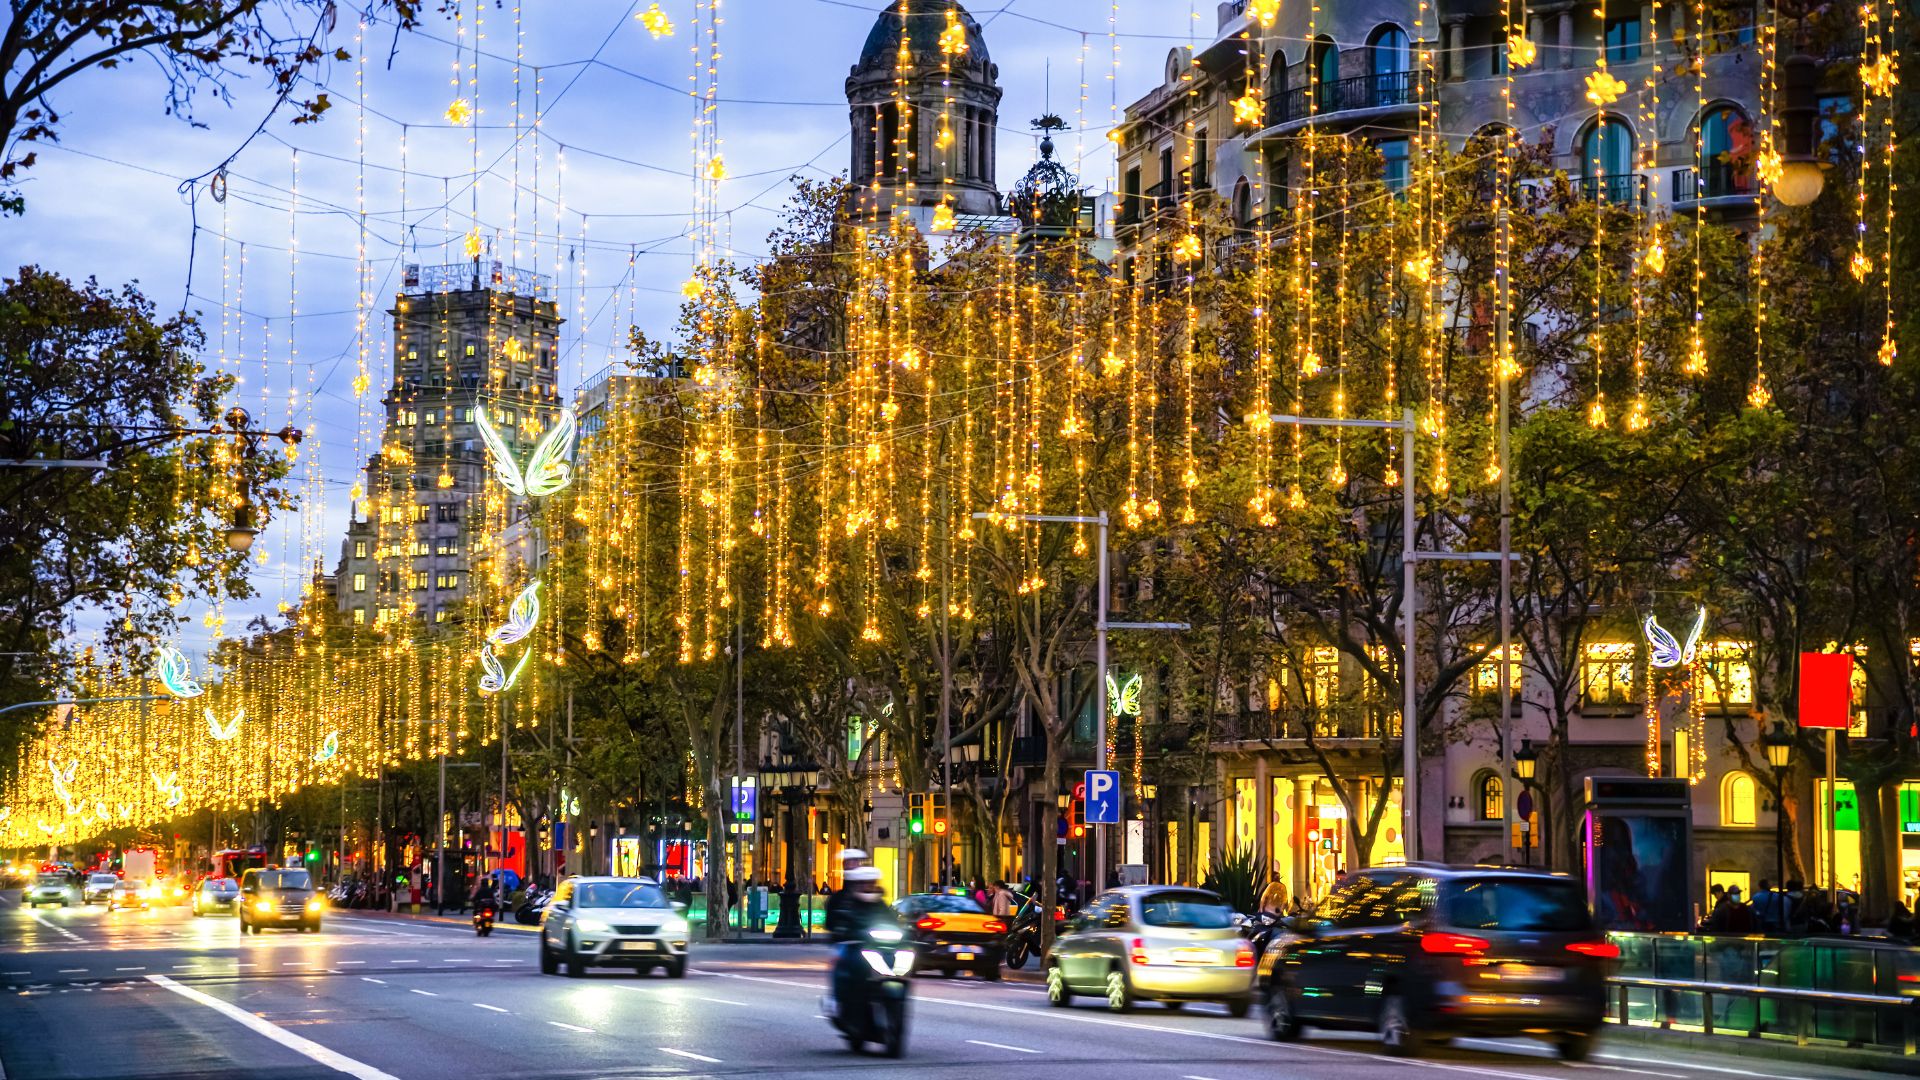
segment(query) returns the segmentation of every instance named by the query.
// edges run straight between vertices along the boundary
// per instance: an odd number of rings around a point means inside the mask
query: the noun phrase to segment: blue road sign
[[[1119,772],[1110,770],[1088,770],[1085,774],[1085,823],[1090,824],[1103,824],[1116,825],[1121,822],[1122,796]]]

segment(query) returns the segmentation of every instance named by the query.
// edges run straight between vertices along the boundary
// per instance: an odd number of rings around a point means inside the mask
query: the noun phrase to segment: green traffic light
[[[910,824],[910,831],[916,835],[921,834],[924,830],[924,822],[918,819],[913,819]]]

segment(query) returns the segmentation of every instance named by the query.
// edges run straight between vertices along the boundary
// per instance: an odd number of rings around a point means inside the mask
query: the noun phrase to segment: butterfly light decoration
[[[76,803],[70,789],[78,764],[77,759],[70,760],[64,770],[55,763],[52,759],[48,759],[47,764],[52,776],[52,785],[56,795],[67,808],[69,813],[73,813]]]
[[[1694,623],[1683,645],[1669,632],[1659,624],[1655,615],[1648,615],[1643,621],[1643,628],[1651,649],[1650,666],[1657,668],[1671,668],[1689,666],[1695,659],[1697,647],[1706,619],[1705,607],[1699,609]]]
[[[245,717],[244,709],[238,710],[232,719],[223,725],[209,707],[203,711],[211,737],[217,741],[229,741],[237,736]]]
[[[506,622],[489,633],[488,641],[497,647],[514,644],[526,638],[535,628],[541,611],[538,595],[540,582],[536,580],[527,586],[510,605]]]
[[[332,760],[339,754],[339,732],[335,730],[330,732],[323,742],[322,746],[313,759],[315,763],[325,763]]]
[[[177,697],[190,698],[200,696],[204,689],[192,678],[190,664],[178,648],[172,645],[163,645],[156,651],[156,668],[158,677],[167,691]]]
[[[511,671],[505,669],[488,644],[481,647],[480,662],[485,670],[478,683],[480,693],[489,695],[504,692],[515,684],[532,651],[526,650]]]
[[[184,793],[177,781],[177,772],[171,773],[163,779],[156,771],[150,771],[150,775],[163,799],[164,805],[170,809],[177,806],[184,801]]]
[[[507,490],[517,496],[539,498],[554,494],[568,486],[572,479],[574,444],[578,428],[577,419],[570,409],[561,409],[551,429],[539,440],[523,469],[518,465],[510,448],[488,420],[486,406],[482,404],[476,407],[476,425],[483,441],[488,447],[496,476]]]
[[[1110,714],[1116,717],[1129,716],[1138,716],[1141,711],[1142,676],[1136,672],[1128,678],[1124,684],[1117,682],[1111,674],[1106,677]]]

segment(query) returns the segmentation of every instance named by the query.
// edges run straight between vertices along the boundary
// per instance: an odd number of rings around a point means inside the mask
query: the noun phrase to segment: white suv
[[[588,966],[621,966],[642,969],[661,967],[671,977],[684,977],[688,960],[690,929],[681,904],[670,902],[660,886],[648,878],[576,877],[562,882],[546,909],[539,934],[540,963],[543,974],[555,974],[564,963],[568,977],[580,977]]]

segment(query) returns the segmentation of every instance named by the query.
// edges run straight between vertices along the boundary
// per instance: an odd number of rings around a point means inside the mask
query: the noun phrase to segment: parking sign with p
[[[1103,824],[1118,825],[1121,820],[1121,789],[1118,771],[1108,770],[1088,770],[1085,774],[1085,823],[1090,824]]]

